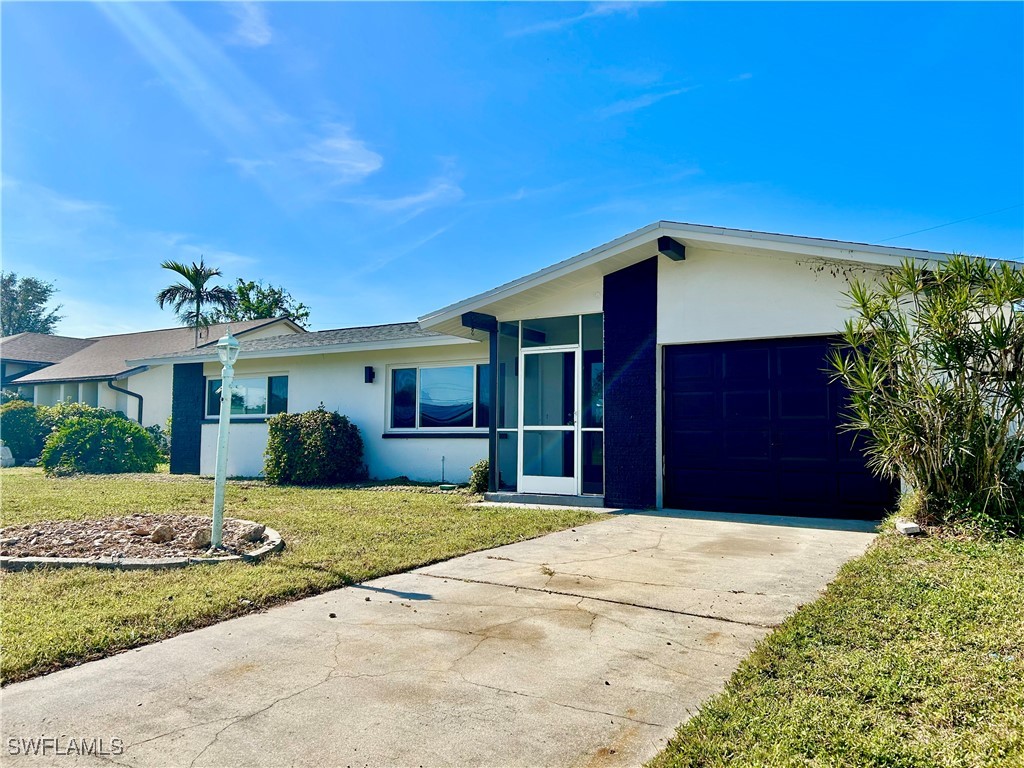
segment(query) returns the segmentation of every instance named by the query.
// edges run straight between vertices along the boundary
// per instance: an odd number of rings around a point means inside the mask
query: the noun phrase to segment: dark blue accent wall
[[[658,462],[656,447],[657,412],[656,347],[658,258],[652,258],[604,277],[604,315],[605,397],[604,417],[605,467],[605,502],[610,506],[633,508],[652,507],[656,505]]]
[[[204,414],[205,383],[202,363],[186,363],[173,365],[172,394],[172,440],[170,462],[170,473],[175,474],[200,474],[201,431]]]

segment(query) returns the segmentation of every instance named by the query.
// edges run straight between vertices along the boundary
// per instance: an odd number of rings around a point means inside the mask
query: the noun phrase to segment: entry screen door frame
[[[521,349],[519,360],[519,410],[518,491],[524,493],[567,495],[579,495],[581,471],[581,393],[582,355],[580,345],[563,345]],[[561,418],[552,418],[548,407],[546,416],[530,418],[536,410],[533,400],[541,394],[532,390],[527,376],[528,359],[532,358],[530,367],[542,371],[541,357],[559,358],[563,361],[560,393],[564,400],[564,377],[566,370],[564,363],[566,353],[572,355],[572,396],[571,411],[563,406]],[[539,468],[545,471],[541,474],[527,474],[527,470],[535,471]],[[548,422],[554,421],[563,423],[549,423],[527,424],[528,421]],[[571,457],[565,456],[571,445]],[[550,404],[538,403],[540,409]],[[561,451],[561,463],[556,459]]]

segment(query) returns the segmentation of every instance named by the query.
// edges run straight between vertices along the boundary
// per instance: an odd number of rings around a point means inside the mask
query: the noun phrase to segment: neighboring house
[[[19,386],[13,382],[20,376],[52,365],[92,344],[95,340],[60,336],[38,333],[26,332],[0,338],[0,386],[5,389],[19,390]],[[31,399],[31,387],[21,387],[18,393]]]
[[[168,354],[194,348],[195,334],[191,326],[152,331],[77,339],[36,334],[23,334],[4,338],[0,343],[7,387],[14,388],[37,405],[51,405],[61,402],[80,402],[118,411],[146,426],[155,425],[164,426],[171,413],[171,369],[128,363],[131,359]],[[303,329],[286,318],[213,325],[201,332],[200,347],[212,344],[229,328],[242,340],[287,334],[304,333]],[[18,372],[7,383],[6,374],[12,365],[23,365],[28,355],[29,342],[38,352],[35,357],[43,357],[46,350],[53,360]],[[57,351],[66,353],[57,358]]]
[[[228,473],[259,475],[270,413],[325,407],[349,415],[362,431],[370,474],[381,478],[402,475],[419,480],[466,478],[471,463],[489,456],[494,498],[522,498],[525,493],[560,502],[602,503],[613,506],[874,518],[895,500],[896,486],[873,478],[848,434],[839,433],[844,392],[827,375],[825,354],[849,313],[846,293],[851,276],[871,277],[906,258],[943,261],[947,254],[660,221],[573,258],[405,324],[334,330],[275,339],[241,340]],[[212,473],[214,464],[219,367],[213,348],[128,361],[132,364],[173,368],[174,439],[171,471]]]

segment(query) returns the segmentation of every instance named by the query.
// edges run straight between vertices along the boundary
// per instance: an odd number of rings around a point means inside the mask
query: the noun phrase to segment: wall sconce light
[[[375,381],[375,372],[373,366],[364,366],[364,383],[371,384]]]

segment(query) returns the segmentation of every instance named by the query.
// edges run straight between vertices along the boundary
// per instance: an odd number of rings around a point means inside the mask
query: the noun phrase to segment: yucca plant
[[[845,429],[866,433],[868,467],[883,477],[902,480],[921,496],[921,523],[974,525],[1004,532],[1024,531],[1024,484],[1020,467],[1024,457],[1024,273],[1019,265],[956,254],[946,262],[925,265],[911,260],[873,280],[853,280],[848,294],[855,316],[844,325],[842,340],[829,357],[834,379],[841,381],[850,392]]]

